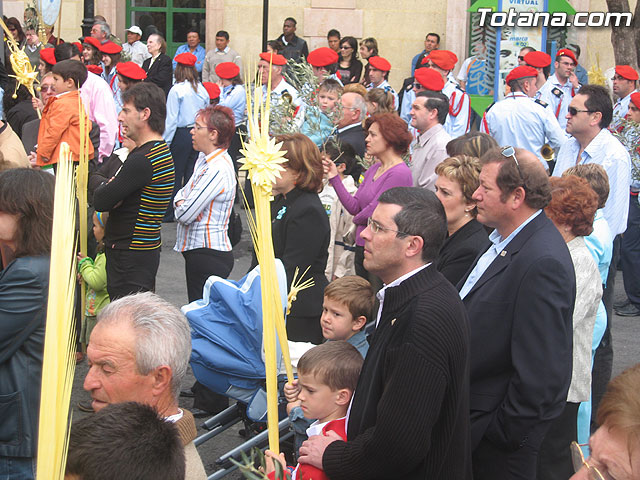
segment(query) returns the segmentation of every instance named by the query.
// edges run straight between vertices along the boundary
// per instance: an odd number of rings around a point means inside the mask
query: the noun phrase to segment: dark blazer
[[[11,262],[0,273],[0,330],[0,412],[0,457],[36,457],[38,422],[44,343],[50,260],[48,256],[20,257]]]
[[[357,124],[357,125],[337,134],[337,138],[340,142],[347,143],[353,147],[355,154],[363,158],[365,154],[366,150],[365,140],[366,134],[361,124]],[[362,166],[358,163],[356,163],[353,168],[351,174],[357,184],[359,181],[362,170]]]
[[[151,58],[148,58],[143,62],[142,67],[147,73],[147,79],[145,80],[156,84],[165,91],[165,96],[167,96],[172,85],[172,79],[173,71],[171,58],[165,54],[161,53],[150,67]]]
[[[436,261],[437,270],[441,272],[453,285],[456,285],[464,276],[474,262],[477,256],[485,251],[489,245],[488,235],[483,225],[473,218],[472,220],[463,226],[446,239],[441,249],[438,257]]]
[[[328,248],[330,237],[330,228],[328,216],[317,194],[300,190],[296,188],[285,196],[279,194],[271,204],[272,234],[275,257],[281,260],[287,273],[288,286],[290,287],[297,266],[299,270],[298,281],[309,265],[311,267],[303,279],[313,278],[315,286],[301,291],[292,305],[291,312],[287,319],[287,330],[290,340],[320,343],[323,339],[319,320],[322,313],[323,293],[328,281],[324,273],[328,256]],[[302,325],[295,317],[306,317]],[[254,254],[253,267],[257,264]]]
[[[519,232],[489,266],[463,300],[469,314],[471,346],[470,400],[472,445],[474,449],[474,479],[515,478],[505,472],[516,467],[522,475],[517,478],[535,478],[535,457],[550,422],[561,414],[565,405],[571,376],[572,354],[572,316],[575,297],[575,275],[569,251],[562,237],[546,214],[542,212]],[[464,286],[465,278],[457,286]]]
[[[468,324],[465,310],[453,286],[431,265],[386,290],[380,320],[371,341],[352,401],[348,425],[348,442],[333,442],[323,454],[323,465],[326,475],[333,480],[387,479],[420,480],[430,479],[471,480],[471,461],[468,406],[469,397],[468,368]]]

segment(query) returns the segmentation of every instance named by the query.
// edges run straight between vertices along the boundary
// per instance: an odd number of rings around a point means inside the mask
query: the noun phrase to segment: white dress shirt
[[[580,85],[576,89],[568,79],[563,86],[560,82],[555,74],[549,77],[543,86],[539,89],[539,98],[548,104],[558,121],[562,129],[566,129],[567,120],[566,117],[569,105],[573,97],[579,91]]]
[[[614,105],[613,112],[613,119],[609,128],[615,130],[620,124],[627,114],[628,112],[631,94],[632,94],[638,91],[634,90],[626,96],[618,99]]]
[[[580,164],[596,163],[604,168],[609,178],[610,193],[602,212],[614,235],[623,233],[627,227],[629,191],[631,181],[630,168],[630,157],[623,145],[606,129],[602,129],[598,135],[590,142],[579,157],[580,145],[578,141],[572,137],[568,139],[557,154],[553,176],[561,176],[564,171],[573,166]]]
[[[452,139],[441,124],[438,123],[422,133],[421,132],[414,144],[412,150],[410,169],[412,174],[413,182],[414,187],[421,187],[435,192],[435,182],[437,178],[435,171],[436,166],[448,157],[446,145]]]
[[[470,130],[470,112],[471,114],[470,98],[455,82],[448,80],[441,92],[449,98],[449,111],[445,122],[444,127],[447,132],[452,138],[456,138],[465,134]]]

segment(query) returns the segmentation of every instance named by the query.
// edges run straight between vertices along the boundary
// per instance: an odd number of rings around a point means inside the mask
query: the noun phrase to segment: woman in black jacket
[[[328,282],[324,273],[326,266],[330,236],[330,229],[328,216],[318,196],[318,191],[322,188],[323,168],[319,150],[309,138],[301,134],[278,135],[275,142],[283,142],[282,149],[286,151],[287,162],[283,164],[284,170],[273,186],[274,200],[271,207],[272,217],[272,232],[275,257],[281,260],[286,270],[288,283],[290,287],[296,267],[299,269],[298,279],[310,267],[302,280],[313,279],[314,286],[299,292],[286,321],[288,339],[295,341],[304,341],[318,344],[323,341],[320,319],[322,313],[323,293]],[[254,255],[254,267],[256,263]]]
[[[438,165],[435,171],[438,176],[435,185],[437,195],[444,207],[447,219],[448,236],[444,243],[436,262],[437,269],[455,286],[463,277],[474,261],[477,255],[485,251],[489,244],[487,232],[483,226],[476,219],[477,214],[476,203],[471,197],[479,185],[479,175],[481,168],[478,158],[465,155],[457,155],[447,159]]]
[[[350,36],[340,39],[340,54],[338,70],[341,80],[344,85],[352,83],[359,83],[361,76],[363,67],[361,62],[358,58],[358,44],[355,38]]]
[[[165,40],[160,34],[151,34],[147,41],[147,48],[152,57],[143,62],[142,67],[148,75],[145,81],[154,83],[160,87],[165,92],[165,96],[167,96],[172,85],[172,79],[173,71],[171,58],[166,55],[167,45]]]

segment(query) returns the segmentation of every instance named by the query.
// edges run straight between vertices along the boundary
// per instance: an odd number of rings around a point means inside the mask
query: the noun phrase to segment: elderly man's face
[[[91,36],[97,39],[102,41],[102,40],[106,39],[106,36],[102,31],[99,24],[98,26],[97,24],[92,26],[91,32]]]
[[[198,46],[200,40],[199,38],[199,34],[195,32],[189,32],[187,36],[187,44],[190,48],[194,48]]]
[[[351,92],[347,92],[341,96],[340,100],[342,105],[342,116],[337,123],[338,129],[352,124],[359,118],[360,112],[354,108],[354,95],[358,95]]]
[[[124,319],[118,322],[105,324],[99,322],[92,332],[87,350],[87,356],[90,369],[84,381],[84,388],[92,395],[92,407],[96,412],[110,404],[131,401],[135,401],[151,405],[155,405],[154,386],[155,381],[154,370],[147,375],[141,375],[137,370],[135,358],[135,333],[130,321]]]

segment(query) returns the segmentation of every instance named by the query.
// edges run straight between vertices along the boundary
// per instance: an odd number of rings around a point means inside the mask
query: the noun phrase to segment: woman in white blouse
[[[573,176],[559,178],[551,178],[551,201],[545,209],[545,213],[552,221],[559,231],[567,245],[574,267],[576,279],[576,291],[572,322],[573,340],[573,357],[570,383],[565,408],[561,415],[553,421],[540,449],[538,460],[538,478],[553,479],[565,479],[570,477],[574,471],[570,448],[571,441],[577,441],[577,415],[580,402],[589,400],[591,392],[591,354],[593,331],[598,308],[602,294],[602,283],[598,268],[583,239],[592,232],[594,218],[598,205],[598,196],[584,179]],[[547,300],[553,302],[553,298]]]
[[[226,278],[230,273],[233,267],[232,245],[228,236],[228,228],[236,191],[236,180],[233,163],[227,151],[235,130],[234,114],[229,108],[217,105],[208,107],[198,112],[191,132],[194,149],[201,152],[196,162],[193,174],[184,187],[177,192],[174,201],[174,210],[177,223],[176,243],[174,250],[181,252],[184,258],[189,302],[202,298],[204,284],[209,276],[214,275]]]

